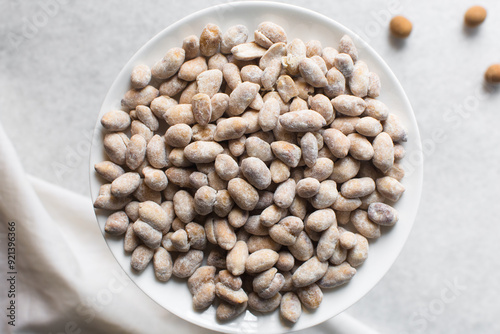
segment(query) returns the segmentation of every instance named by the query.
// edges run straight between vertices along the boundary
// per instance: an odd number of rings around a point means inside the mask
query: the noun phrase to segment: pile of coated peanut
[[[195,309],[202,310],[215,303],[217,319],[222,322],[235,318],[248,308],[258,312],[271,312],[279,308],[282,317],[293,324],[299,319],[303,308],[316,309],[322,301],[322,289],[331,289],[348,282],[368,256],[368,239],[379,237],[385,226],[393,226],[398,220],[398,213],[390,204],[397,202],[405,190],[400,181],[405,173],[398,162],[406,153],[401,143],[407,140],[407,133],[397,116],[390,114],[386,105],[377,99],[381,87],[379,78],[358,56],[358,52],[350,36],[343,36],[337,49],[323,46],[318,40],[289,42],[282,27],[270,22],[262,22],[254,33],[255,42],[248,42],[248,29],[240,24],[222,33],[216,25],[208,24],[199,36],[186,37],[181,48],[172,48],[153,66],[137,65],[131,73],[131,90],[125,94],[121,110],[111,110],[100,121],[106,131],[103,142],[109,160],[95,164],[95,170],[107,183],[101,186],[95,208],[114,211],[106,221],[105,232],[111,235],[124,235],[124,250],[131,253],[131,267],[138,272],[144,270],[151,261],[158,281],[168,281],[171,276],[186,278]]]

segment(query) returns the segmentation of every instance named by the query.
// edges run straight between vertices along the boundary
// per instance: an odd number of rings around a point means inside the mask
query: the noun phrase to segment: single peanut
[[[134,270],[139,271],[143,271],[147,266],[153,257],[154,255],[154,251],[144,245],[140,245],[133,251],[131,259],[131,266]]]
[[[356,273],[356,269],[352,268],[347,261],[337,266],[330,266],[327,271],[325,275],[319,280],[318,285],[319,287],[327,289],[334,288],[341,285],[346,284]]]

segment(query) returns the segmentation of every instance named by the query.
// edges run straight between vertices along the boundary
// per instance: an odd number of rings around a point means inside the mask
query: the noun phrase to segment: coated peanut
[[[305,262],[299,267],[295,271],[292,276],[293,285],[298,288],[307,286],[316,282],[324,276],[328,268],[328,262],[321,262],[316,255]]]
[[[242,275],[245,271],[245,265],[249,255],[248,247],[246,242],[242,241],[237,241],[232,249],[228,253],[226,260],[226,264],[228,269],[233,275],[237,276]]]
[[[376,180],[376,186],[379,193],[383,196],[391,201],[395,202],[399,200],[405,190],[404,186],[397,180],[391,177],[387,176],[386,177],[380,178]]]
[[[169,280],[172,274],[173,266],[171,257],[169,252],[162,247],[159,247],[155,252],[153,258],[153,264],[156,278],[161,281],[165,282]]]
[[[231,50],[231,52],[236,59],[246,61],[251,60],[262,57],[265,54],[266,50],[253,41],[249,43],[243,43],[233,47]]]
[[[216,157],[223,152],[223,148],[220,144],[216,142],[200,141],[195,142],[190,144],[185,147],[184,153],[189,161],[196,163],[207,163],[215,161]]]
[[[297,289],[297,294],[302,304],[307,308],[313,310],[318,308],[323,298],[323,294],[319,286],[315,284],[311,284],[311,285]]]
[[[101,119],[101,123],[104,128],[110,131],[125,131],[129,127],[131,123],[131,119],[129,115],[125,112],[120,110],[113,110],[106,113]]]
[[[201,265],[203,258],[203,251],[197,250],[189,250],[188,252],[179,254],[179,255],[175,261],[173,267],[173,275],[180,278],[186,278],[191,276]]]
[[[154,255],[154,251],[144,245],[140,245],[133,251],[131,259],[131,266],[134,270],[139,271],[141,271],[145,269],[153,257]]]
[[[377,202],[369,205],[368,208],[368,218],[373,222],[379,225],[386,226],[391,226],[395,224],[398,220],[399,216],[396,210],[392,207],[383,203]]]
[[[241,171],[242,173],[251,185],[260,190],[266,189],[271,183],[271,173],[265,163],[260,159],[254,157],[250,157],[245,159],[241,162]]]
[[[243,25],[236,25],[231,27],[222,35],[220,49],[221,53],[226,54],[230,54],[233,47],[246,42],[248,35],[248,29]]]
[[[276,262],[278,261],[279,255],[278,253],[272,250],[268,249],[263,249],[255,252],[249,255],[246,261],[245,265],[247,273],[254,274],[259,273],[269,269],[273,267]]]
[[[339,233],[336,224],[332,224],[328,229],[321,233],[321,237],[319,239],[317,248],[316,252],[317,256],[320,261],[326,261],[332,257],[335,253],[335,249],[338,245]]]
[[[337,198],[338,194],[336,182],[331,180],[325,180],[320,183],[320,187],[318,193],[311,198],[310,201],[312,205],[315,209],[324,209],[330,207],[334,203]]]
[[[266,162],[274,160],[274,155],[271,148],[270,144],[263,140],[255,136],[256,137],[251,137],[246,139],[245,144],[246,152],[248,156],[257,158],[262,161]]]
[[[311,258],[314,254],[314,246],[311,240],[306,232],[302,231],[297,238],[296,242],[292,245],[288,247],[290,252],[297,260],[302,261],[306,261]]]
[[[330,266],[323,277],[319,280],[318,285],[321,288],[330,289],[347,283],[356,273],[356,269],[352,268],[347,261],[337,266]]]
[[[356,245],[348,252],[347,256],[347,260],[349,264],[353,267],[357,267],[364,263],[364,262],[368,256],[368,251],[369,247],[368,242],[366,238],[359,234],[355,234],[356,236]]]
[[[192,59],[198,56],[199,55],[200,47],[199,39],[196,35],[191,35],[186,37],[183,41],[182,49],[183,48],[185,52],[185,59],[187,60]]]
[[[245,229],[243,229],[239,231],[243,231],[247,233],[248,233],[248,238],[246,241],[248,245],[248,247],[249,253],[253,253],[259,250],[264,249],[270,249],[276,252],[280,250],[282,246],[274,241],[272,238],[267,235],[265,236],[250,235]]]
[[[152,249],[155,249],[159,247],[162,239],[162,232],[155,229],[150,225],[138,219],[133,225],[134,232],[137,237],[144,242],[146,246]]]
[[[365,137],[361,135],[356,133],[352,133],[347,136],[350,142],[349,153],[351,156],[358,160],[363,161],[371,160],[374,154],[374,150],[372,145]]]
[[[149,83],[151,79],[152,74],[150,69],[147,65],[141,64],[140,65],[136,65],[133,69],[131,75],[131,79],[130,79],[132,87],[136,89],[140,89],[146,87]]]
[[[194,198],[185,190],[180,190],[174,195],[173,200],[174,210],[176,215],[182,222],[187,223],[191,222],[196,215]]]
[[[328,229],[331,226],[337,224],[336,220],[335,213],[332,209],[324,209],[320,210],[317,210],[310,214],[306,220],[305,225],[310,229],[316,232],[321,232]]]
[[[269,233],[270,237],[276,242],[280,244],[285,246],[289,246],[293,245],[296,241],[298,236],[304,227],[304,223],[299,217],[289,216],[282,219],[276,224],[269,228]]]
[[[374,223],[369,219],[366,211],[359,209],[354,211],[351,215],[351,221],[353,225],[360,234],[367,238],[376,238],[380,237],[380,226]]]
[[[277,141],[272,143],[271,144],[271,148],[275,156],[284,163],[288,166],[293,168],[297,166],[300,160],[301,156],[301,150],[298,146],[285,141]]]
[[[218,26],[210,23],[206,25],[201,34],[199,42],[200,44],[200,51],[202,55],[208,57],[212,56],[216,53],[219,48],[221,41],[221,32]]]
[[[254,209],[259,199],[259,195],[255,188],[246,181],[240,178],[234,178],[229,181],[228,186],[228,190],[231,197],[235,202],[241,209],[249,211]]]
[[[230,156],[226,154],[218,154],[215,160],[215,170],[221,179],[228,181],[234,178],[239,174],[240,170],[238,165],[236,161]]]
[[[180,48],[171,48],[166,54],[163,59],[157,62],[151,69],[152,76],[159,79],[167,79],[177,73],[183,63],[185,59],[185,53],[184,49]]]
[[[320,181],[317,180],[319,179],[309,177],[307,178],[301,179],[297,184],[296,189],[297,195],[298,195],[303,198],[310,198],[316,195],[319,191],[320,185]]]
[[[236,305],[232,305],[228,303],[222,302],[221,302],[217,308],[216,313],[216,318],[221,321],[227,321],[231,320],[235,318],[245,311],[247,308],[247,302],[240,304]]]
[[[293,292],[286,292],[281,299],[280,310],[280,314],[284,319],[293,323],[297,322],[301,315],[302,310],[301,307],[301,303],[297,295]]]
[[[132,194],[139,186],[141,179],[139,173],[129,172],[120,176],[114,180],[111,184],[111,194],[116,197],[126,197]]]
[[[384,173],[389,171],[392,167],[394,163],[394,146],[391,138],[386,132],[382,132],[373,140],[372,145],[374,152],[372,163],[379,169]]]
[[[254,33],[254,37],[257,43],[263,47],[268,48],[275,43],[279,43],[281,42],[286,43],[287,39],[286,33],[282,27],[274,23],[270,22],[262,22],[257,28]]]
[[[306,58],[306,54],[307,50],[305,45],[301,39],[295,39],[288,43],[287,46],[286,67],[288,72],[289,73],[294,76],[299,74],[299,64],[302,60]]]
[[[397,116],[393,114],[389,114],[389,115],[383,124],[383,131],[389,134],[393,141],[396,142],[406,142],[407,140],[407,134],[406,130]]]
[[[291,178],[279,185],[274,194],[273,200],[275,204],[281,208],[286,208],[290,207],[295,196],[296,190],[296,182]]]
[[[119,235],[123,234],[127,231],[129,223],[129,219],[125,212],[123,211],[119,211],[112,214],[107,218],[104,229],[106,233],[113,235]]]
[[[196,269],[196,270],[187,281],[189,290],[193,295],[193,305],[195,309],[200,310],[204,309],[211,305],[215,297],[215,285],[214,281],[216,269],[214,266],[203,266]]]
[[[244,134],[248,127],[248,122],[241,117],[231,117],[223,120],[218,123],[214,134],[214,141],[222,141],[241,138],[240,137]]]
[[[324,87],[328,84],[326,77],[319,65],[313,60],[309,58],[303,58],[299,63],[299,70],[301,75],[307,83],[313,87],[319,88]]]
[[[332,174],[334,166],[334,162],[328,158],[318,158],[313,166],[309,167],[304,170],[304,177],[308,178],[311,177],[316,179],[321,182],[325,180]]]

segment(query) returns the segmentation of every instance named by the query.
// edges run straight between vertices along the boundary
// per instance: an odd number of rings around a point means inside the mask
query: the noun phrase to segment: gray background
[[[500,89],[483,85],[483,73],[489,65],[499,61],[500,2],[483,1],[489,12],[486,22],[477,30],[464,29],[462,13],[475,2],[462,0],[458,1],[309,1],[282,1],[316,10],[347,26],[364,37],[387,62],[401,82],[414,108],[424,144],[425,170],[422,201],[413,231],[401,255],[387,275],[370,293],[346,312],[383,333],[441,333],[500,332],[498,286],[500,279],[499,242],[500,222],[495,208],[498,204],[500,141]],[[2,0],[0,4],[0,121],[14,145],[27,172],[38,177],[83,194],[88,195],[88,154],[90,138],[102,100],[116,75],[136,50],[162,29],[188,14],[203,8],[228,1],[106,1],[38,0],[34,1]],[[402,13],[412,20],[414,27],[411,37],[403,43],[391,39],[387,33],[388,17]]]

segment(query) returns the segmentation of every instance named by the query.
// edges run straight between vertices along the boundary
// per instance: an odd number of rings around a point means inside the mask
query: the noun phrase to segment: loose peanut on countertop
[[[392,18],[390,22],[390,30],[392,34],[396,37],[401,38],[407,38],[410,34],[412,30],[412,23],[406,17],[402,16],[399,15]]]
[[[285,30],[273,22],[263,22],[252,31],[240,24],[222,30],[209,22],[198,35],[189,35],[155,64],[139,64],[132,69],[129,88],[121,102],[123,110],[111,109],[101,117],[104,150],[107,158],[95,165],[96,173],[109,183],[102,185],[94,204],[95,208],[110,211],[104,227],[105,234],[124,236],[124,251],[131,254],[131,267],[142,272],[151,261],[157,281],[166,282],[173,276],[186,279],[194,308],[199,311],[218,303],[216,316],[219,321],[228,321],[242,314],[247,308],[264,313],[279,310],[281,317],[290,324],[300,321],[302,307],[313,310],[319,307],[323,297],[322,289],[337,288],[350,280],[368,256],[369,239],[377,238],[399,220],[398,211],[387,203],[397,202],[404,192],[404,142],[410,139],[403,120],[391,113],[389,106],[377,99],[382,89],[382,81],[359,56],[353,40],[345,35],[335,47],[321,45],[325,41],[292,39],[289,43]],[[495,72],[486,78],[495,81]]]
[[[482,23],[483,23],[486,18],[487,14],[487,12],[485,8],[481,6],[471,6],[466,12],[464,16],[464,22],[467,26],[471,27],[475,27],[478,26]]]
[[[485,79],[487,82],[492,84],[496,84],[500,83],[500,64],[494,64],[490,66],[489,66],[485,73]]]

